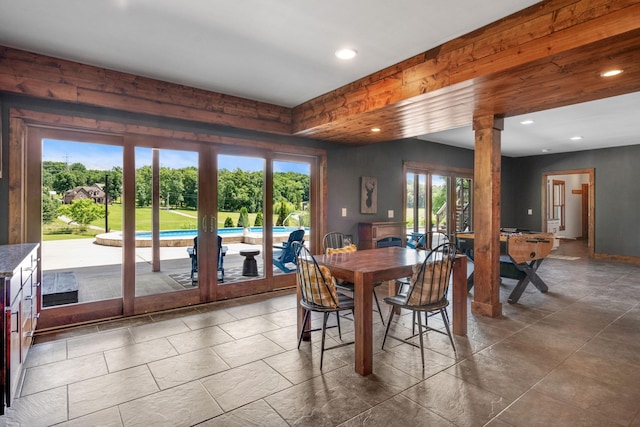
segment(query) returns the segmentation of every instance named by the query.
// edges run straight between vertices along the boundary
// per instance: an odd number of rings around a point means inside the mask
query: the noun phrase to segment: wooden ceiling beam
[[[442,126],[470,125],[474,114],[488,114],[506,117],[568,105],[640,90],[635,73],[626,73],[640,63],[640,2],[619,0],[549,0],[533,6],[492,24],[298,106],[293,109],[293,132],[298,135],[351,144],[363,144],[398,138],[414,137],[424,133],[445,130]],[[625,69],[625,76],[613,83],[600,81],[597,71],[616,62]],[[376,126],[388,131],[372,135],[369,128]],[[448,121],[441,116],[445,110],[456,116]]]

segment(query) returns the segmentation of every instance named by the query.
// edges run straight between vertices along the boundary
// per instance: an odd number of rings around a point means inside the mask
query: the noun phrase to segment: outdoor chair
[[[290,233],[288,240],[280,245],[274,245],[274,248],[281,250],[277,251],[274,251],[272,263],[275,266],[285,273],[289,273],[295,270],[286,266],[291,263],[296,264],[296,254],[294,251],[293,243],[298,242],[303,246],[305,230],[303,228]]]
[[[341,343],[325,349],[325,342],[328,316],[332,313],[336,313],[337,324],[340,340],[342,340],[340,326],[340,320],[339,311],[350,310],[353,315],[354,305],[354,300],[346,295],[336,292],[336,281],[327,267],[319,265],[311,253],[302,243],[296,241],[292,243],[296,259],[296,280],[300,295],[300,305],[305,311],[302,330],[298,340],[298,348],[299,350],[304,334],[322,330],[320,369],[322,370],[324,351],[353,344],[353,341]],[[304,329],[308,323],[311,312],[323,313],[322,328]]]
[[[221,277],[218,282],[224,282],[224,257],[227,251],[227,247],[222,245],[222,237],[218,235],[217,238],[217,271],[221,272]],[[196,236],[194,239],[194,244],[192,248],[187,248],[187,251],[191,260],[191,271],[190,275],[192,283],[194,286],[196,281],[195,275],[198,271],[197,241],[198,237]]]
[[[449,324],[449,320],[446,308],[449,304],[447,297],[450,282],[453,263],[456,255],[455,245],[451,243],[444,243],[428,253],[425,261],[413,267],[413,274],[408,289],[400,291],[397,295],[385,298],[385,302],[392,306],[390,312],[382,345],[383,350],[387,336],[411,345],[418,347],[412,340],[418,334],[423,368],[424,366],[424,352],[423,333],[432,331],[448,335],[455,353],[456,350]],[[414,323],[417,316],[418,332],[412,331],[412,335],[407,338],[401,338],[388,334],[396,309],[405,309],[414,313]],[[441,315],[446,331],[439,330],[428,326],[428,318],[439,313]],[[424,326],[422,322],[422,313],[424,313]]]

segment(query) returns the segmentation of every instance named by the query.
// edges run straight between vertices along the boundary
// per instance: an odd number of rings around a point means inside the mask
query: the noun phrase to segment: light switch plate
[[[392,210],[388,210],[388,218],[393,218],[394,216],[394,211]]]
[[[342,208],[342,217],[346,217],[347,215],[347,208]]]

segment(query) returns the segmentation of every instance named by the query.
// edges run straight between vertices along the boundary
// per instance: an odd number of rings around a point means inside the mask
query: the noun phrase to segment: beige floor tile
[[[33,345],[29,350],[24,366],[25,367],[32,367],[61,361],[67,359],[67,344],[66,340],[62,340],[58,341],[52,341],[40,344]]]
[[[0,425],[8,427],[31,427],[48,426],[68,420],[67,419],[67,387],[63,386],[30,395],[13,400],[11,408],[5,408],[5,415],[0,417]]]
[[[458,426],[472,426],[483,425],[501,412],[509,404],[502,397],[460,379],[447,373],[443,372],[429,378],[404,392],[401,394],[427,409],[452,422]]]
[[[56,427],[85,427],[89,426],[112,427],[123,427],[119,409],[115,406],[96,412],[56,425]]]
[[[123,347],[133,343],[133,338],[128,329],[120,329],[112,331],[104,332],[67,340],[68,358],[73,358],[112,349]]]
[[[235,339],[241,339],[264,332],[280,328],[274,323],[268,321],[258,316],[223,324],[219,326],[219,327]]]
[[[200,349],[228,342],[233,341],[232,337],[217,326],[211,326],[182,333],[168,337],[169,341],[179,353],[186,353]]]
[[[514,426],[521,426],[525,427],[530,426],[579,427],[620,427],[620,424],[601,416],[586,411],[570,404],[556,400],[550,397],[535,391],[529,391],[512,405],[499,415],[498,419]]]
[[[325,351],[322,372],[320,369],[320,350],[314,351],[308,351],[294,349],[263,359],[268,364],[286,378],[293,384],[298,384],[325,373],[347,365],[345,361],[335,355],[335,352],[329,351]],[[308,342],[302,345],[308,346]],[[353,365],[349,364],[350,368]]]
[[[26,369],[21,394],[23,396],[31,394],[88,379],[98,377],[107,373],[107,367],[103,355],[99,353],[90,355],[48,364]]]
[[[138,343],[155,339],[169,336],[189,331],[189,329],[181,319],[172,319],[170,320],[166,320],[159,322],[137,326],[130,328],[130,329],[136,343]]]
[[[335,426],[354,417],[359,414],[371,408],[371,406],[348,390],[340,386],[336,387],[327,387],[322,377],[317,377],[289,388],[263,399],[280,414],[290,425],[313,426]]]
[[[416,427],[423,426],[427,427],[438,426],[446,427],[445,426],[453,427],[456,425],[419,405],[403,396],[396,396],[380,404],[341,424],[340,427],[353,427],[360,426],[377,427],[400,426],[409,426]]]
[[[199,427],[288,427],[288,424],[267,404],[262,400],[257,401],[202,423]]]
[[[226,412],[263,398],[291,386],[291,383],[262,361],[258,361],[217,374],[203,380],[203,384],[224,410]]]
[[[229,367],[211,348],[206,348],[164,359],[159,361],[153,362],[148,365],[159,387],[163,390],[198,379],[229,369]]]
[[[125,426],[163,426],[172,427],[183,426],[188,427],[222,414],[222,410],[199,381],[195,381],[118,405]]]
[[[297,348],[297,342],[298,338],[297,333],[297,325],[291,325],[293,326],[284,327],[271,331],[263,332],[262,335],[277,344],[281,347],[286,350],[291,350]]]
[[[251,337],[219,345],[213,347],[214,351],[231,367],[236,367],[245,364],[284,352],[285,350],[270,340],[261,335],[256,335]]]
[[[106,360],[109,372],[113,372],[125,369],[177,355],[178,353],[166,338],[154,339],[156,340],[147,341],[104,352],[104,356]]]
[[[218,309],[218,310],[206,312],[184,317],[182,320],[190,329],[195,330],[230,322],[237,320],[239,320],[223,309]]]
[[[79,417],[157,392],[159,389],[147,366],[140,366],[75,383],[68,386],[69,400],[69,415],[70,419]]]

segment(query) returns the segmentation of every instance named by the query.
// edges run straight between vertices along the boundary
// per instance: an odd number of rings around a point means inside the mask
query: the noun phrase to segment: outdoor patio
[[[120,297],[122,293],[121,279],[122,259],[122,247],[95,245],[94,238],[53,241],[42,242],[42,261],[43,283],[53,280],[75,281],[77,285],[77,302],[83,302]],[[189,289],[193,287],[190,275],[191,269],[191,261],[187,252],[187,247],[162,247],[160,251],[161,257],[161,269],[158,273],[151,270],[152,252],[149,247],[138,247],[136,251],[136,296],[140,296]],[[239,254],[241,250],[260,249],[260,254],[255,257],[260,277],[264,274],[263,246],[243,243],[226,244],[227,252],[224,258],[224,284],[253,279],[242,275],[242,267],[245,257]],[[274,267],[274,275],[284,273]],[[197,272],[195,284],[197,287]]]

